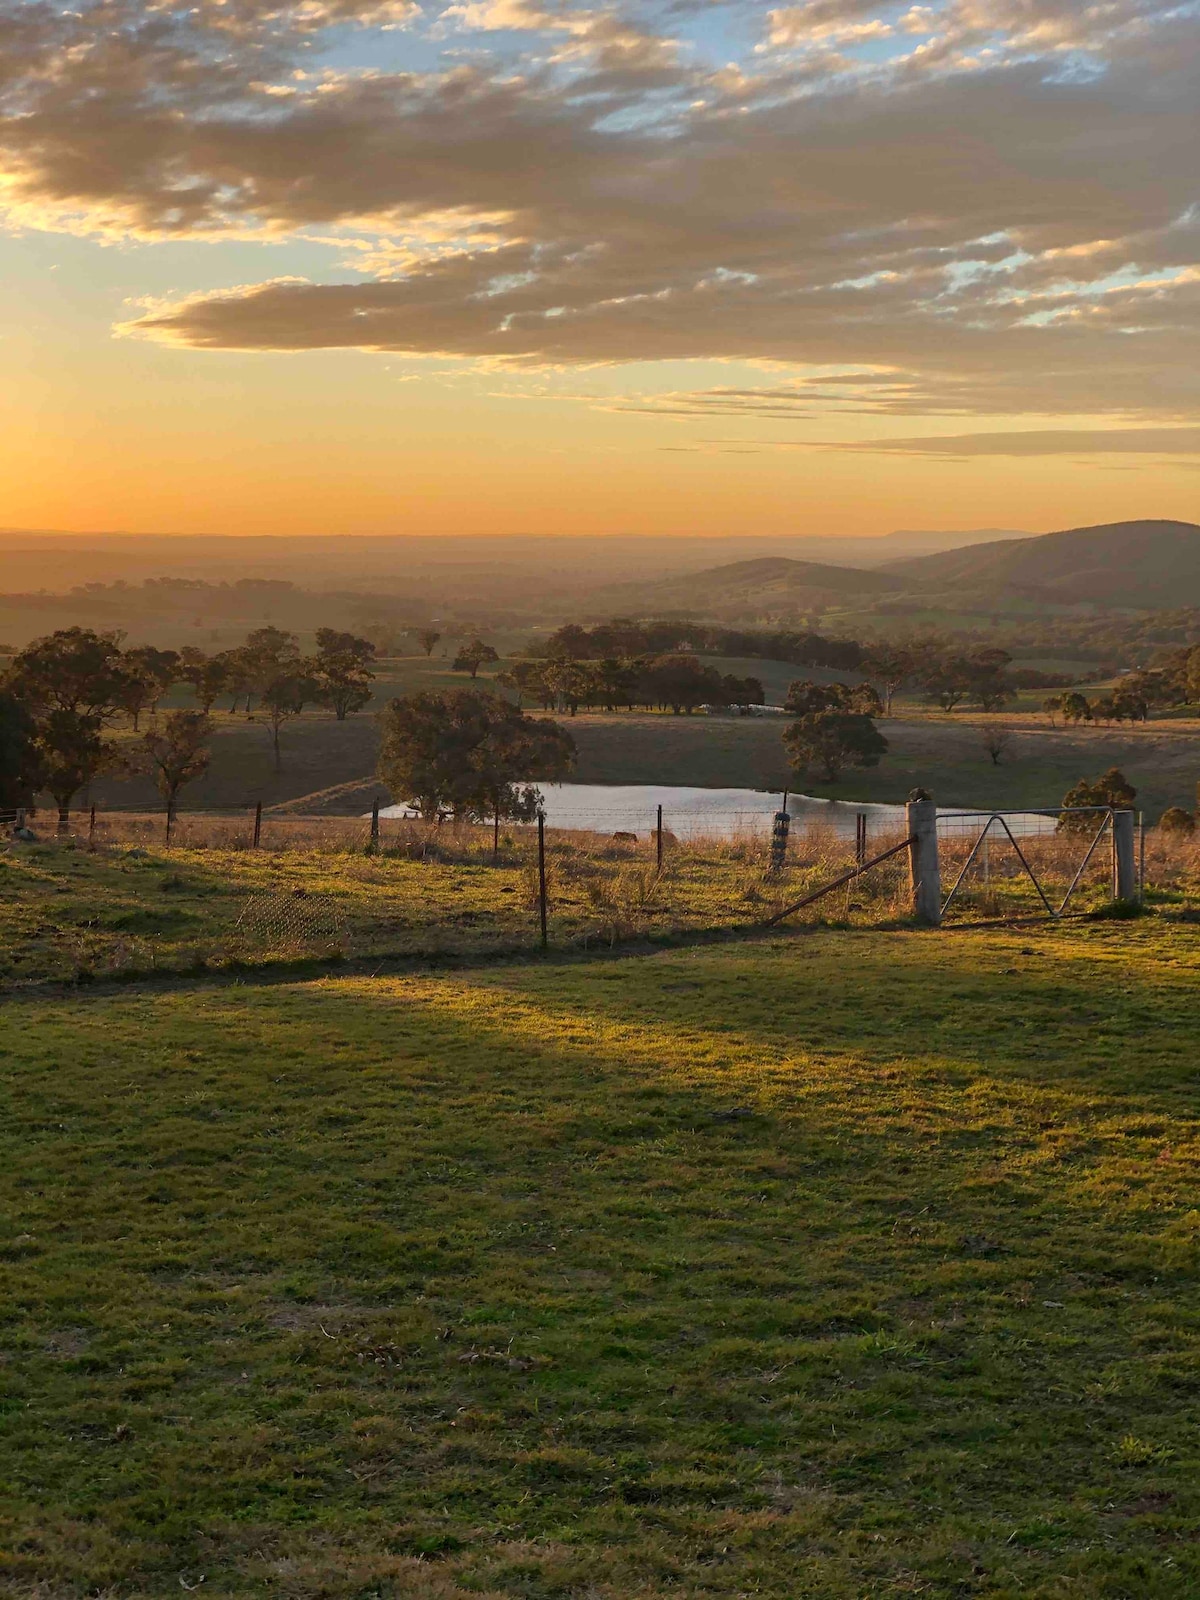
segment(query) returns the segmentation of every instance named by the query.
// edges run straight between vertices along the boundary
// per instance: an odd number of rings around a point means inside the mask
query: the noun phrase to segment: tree
[[[181,654],[180,677],[191,685],[203,712],[208,715],[218,696],[230,688],[230,664],[228,652],[221,652],[209,657],[194,647],[185,647]]]
[[[266,714],[271,734],[276,774],[281,771],[281,755],[280,734],[283,723],[300,715],[305,704],[317,698],[317,687],[314,677],[303,669],[306,664],[297,661],[295,670],[284,669],[264,684],[261,691],[261,705]]]
[[[1137,792],[1117,767],[1109,769],[1096,780],[1081,780],[1063,796],[1062,807],[1132,809]],[[1098,819],[1086,812],[1060,815],[1057,826],[1059,832],[1080,832],[1094,829]]]
[[[441,633],[431,628],[425,628],[417,632],[416,637],[427,657],[431,657],[434,648],[442,637]]]
[[[1164,834],[1178,839],[1189,838],[1194,836],[1196,825],[1195,815],[1183,808],[1174,805],[1163,812],[1159,820],[1159,828]]]
[[[845,766],[876,767],[888,748],[888,742],[876,727],[873,718],[865,713],[840,710],[829,710],[802,715],[784,731],[783,740],[791,767],[801,777],[813,766],[818,766],[825,782],[836,782]]]
[[[60,835],[69,832],[70,803],[76,793],[117,760],[116,747],[103,738],[103,720],[100,715],[56,706],[39,717],[36,724],[35,745],[38,760],[40,783],[54,798],[58,812],[57,830]]]
[[[642,694],[652,703],[669,708],[676,714],[692,714],[697,706],[707,703],[722,703],[722,677],[716,668],[702,664],[696,655],[688,653],[672,653],[658,656],[647,663],[642,674],[643,682]]]
[[[522,706],[526,697],[535,698],[548,708],[553,702],[553,692],[548,690],[543,680],[547,665],[544,660],[522,659],[514,662],[512,666],[498,673],[494,680],[496,685],[516,695],[518,709]]]
[[[990,758],[994,766],[998,766],[1003,758],[1011,748],[1013,739],[1010,731],[1001,727],[991,726],[984,730],[982,738],[982,747]]]
[[[544,669],[545,684],[553,693],[555,701],[569,712],[570,716],[576,716],[581,701],[590,700],[597,686],[596,676],[588,663],[564,657],[550,662]]]
[[[1004,669],[1011,660],[1009,653],[999,648],[988,647],[965,653],[931,649],[917,672],[928,701],[951,713],[960,702],[971,699],[987,712],[997,710],[1012,696],[1012,688],[1004,676]]]
[[[1063,709],[1064,694],[1058,694],[1049,697],[1043,702],[1042,710],[1049,715],[1052,727],[1054,724],[1055,714]]]
[[[413,802],[427,820],[447,810],[463,818],[493,817],[497,829],[501,816],[526,816],[536,799],[527,786],[534,782],[564,778],[574,764],[575,748],[571,735],[550,720],[525,716],[505,698],[483,690],[425,691],[393,700],[385,710],[378,774],[395,798]]]
[[[594,656],[596,652],[592,636],[583,628],[576,624],[566,624],[550,635],[545,644],[545,655],[549,658],[559,660],[582,660]]]
[[[148,730],[142,741],[154,773],[156,784],[166,805],[166,841],[169,845],[178,794],[184,785],[203,774],[207,770],[211,754],[206,743],[212,732],[212,723],[204,712],[182,710],[168,713],[160,730]]]
[[[300,668],[299,643],[296,634],[271,626],[265,626],[250,633],[242,646],[230,653],[231,676],[239,683],[241,691],[247,694],[247,713],[250,709],[250,697],[254,693],[264,696],[268,686],[285,678],[298,676]],[[313,698],[311,692],[306,698]]]
[[[868,644],[862,663],[863,669],[869,677],[879,683],[882,693],[882,714],[890,717],[894,694],[912,674],[916,665],[916,659],[912,648],[886,641]]]
[[[851,686],[843,681],[825,684],[804,680],[791,683],[784,708],[799,717],[830,711],[850,711],[874,717],[882,714],[883,704],[878,694],[868,682]]]
[[[8,812],[31,806],[40,781],[39,763],[36,742],[36,724],[25,706],[12,694],[0,691],[0,811]]]
[[[497,651],[490,645],[477,638],[470,641],[459,650],[452,664],[454,671],[468,671],[473,681],[476,679],[480,666],[500,660]]]
[[[128,684],[122,699],[123,708],[131,717],[134,730],[138,730],[141,712],[148,706],[155,712],[163,695],[179,677],[180,654],[172,650],[160,650],[152,646],[138,646],[124,652],[123,661],[128,677]]]
[[[761,680],[752,676],[742,678],[728,674],[721,678],[721,703],[737,709],[743,715],[749,714],[750,707],[765,704],[765,692]]]
[[[369,669],[375,658],[375,647],[370,640],[328,628],[321,628],[315,633],[318,652],[311,662],[312,675],[317,686],[318,696],[333,708],[337,720],[343,721],[349,713],[362,709],[372,697],[369,685],[375,676]]]
[[[1076,724],[1083,721],[1091,721],[1093,715],[1092,708],[1086,697],[1077,691],[1072,691],[1061,695],[1060,708],[1064,722]]]
[[[115,632],[101,633],[74,626],[35,641],[15,655],[5,679],[5,687],[19,696],[34,714],[58,710],[104,721],[122,708],[131,678],[121,648],[121,636]]]

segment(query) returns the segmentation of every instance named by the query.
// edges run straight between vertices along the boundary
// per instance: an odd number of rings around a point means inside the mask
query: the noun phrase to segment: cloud
[[[121,331],[185,348],[272,351],[353,348],[455,356],[520,367],[699,359],[858,368],[892,375],[887,383],[829,390],[830,379],[765,396],[659,397],[650,408],[677,414],[848,409],[959,414],[1075,412],[1177,421],[1197,414],[1200,212],[1194,158],[1200,39],[1187,14],[1150,0],[963,0],[905,11],[856,0],[818,0],[769,12],[764,27],[776,53],[718,66],[658,29],[653,9],[533,5],[530,0],[465,0],[426,17],[433,30],[470,35],[469,55],[420,72],[334,68],[321,55],[331,32],[415,23],[415,7],[375,0],[197,0],[102,0],[71,13],[38,0],[0,0],[0,192],[17,224],[135,238],[326,238],[371,281],[265,280],[145,306]],[[500,34],[529,40],[526,53],[488,55]],[[884,59],[851,54],[866,39],[888,43]]]
[[[1086,430],[1050,429],[846,442],[828,441],[805,448],[929,457],[960,458],[972,456],[1026,457],[1067,455],[1087,457],[1109,455],[1144,454],[1166,457],[1200,455],[1200,427]]]

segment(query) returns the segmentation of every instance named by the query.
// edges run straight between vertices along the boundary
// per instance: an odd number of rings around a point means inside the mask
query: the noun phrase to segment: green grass
[[[363,821],[268,818],[260,850],[249,849],[250,825],[226,819],[181,819],[172,848],[163,847],[161,818],[102,818],[94,851],[74,840],[11,846],[0,854],[0,993],[56,984],[175,975],[207,969],[228,974],[294,968],[297,962],[460,961],[509,956],[539,949],[535,831],[503,829],[494,863],[490,829],[435,830],[385,820],[378,853],[368,853],[369,824]],[[772,872],[765,834],[732,841],[668,841],[660,874],[650,831],[634,843],[551,830],[547,847],[548,937],[556,951],[759,936],[764,920],[844,875],[854,865],[853,842],[819,826],[794,830],[784,870]],[[798,912],[791,925],[877,926],[908,922],[910,909],[907,856],[903,852]],[[998,837],[970,870],[952,909],[956,920],[1036,913],[1040,906],[1014,852]],[[1196,900],[1200,866],[1190,846],[1151,836],[1146,885],[1169,909]],[[1055,904],[1062,899],[1088,841],[1025,842],[1025,851]],[[1102,910],[1110,897],[1110,854],[1096,850],[1072,901],[1074,910]],[[949,890],[973,840],[966,835],[943,839],[943,879]],[[872,848],[885,848],[899,836],[876,833]]]
[[[365,855],[366,825],[359,828],[355,847],[261,849],[104,847],[94,851],[49,843],[0,853],[0,991],[38,984],[185,972],[200,967],[238,971],[314,959],[473,957],[538,948],[534,835],[503,833],[499,864],[492,865],[488,830],[471,830],[434,846],[432,859],[420,860],[386,848],[400,830],[385,823],[381,855]],[[777,879],[765,877],[765,843],[668,849],[665,873],[657,876],[650,842],[631,847],[597,840],[594,848],[552,834],[549,847],[550,937],[556,947],[596,947],[647,937],[670,939],[704,930],[749,930],[771,912],[846,869],[848,843],[822,840]],[[895,916],[896,872],[858,893],[851,914],[846,893],[819,908],[819,914],[861,920]],[[276,843],[289,826],[274,820],[265,831]]]
[[[755,949],[491,969],[478,974],[118,991],[10,1003],[5,1015],[3,1153],[4,1593],[32,1597],[213,1595],[364,1600],[369,1596],[772,1597],[964,1596],[1152,1600],[1200,1592],[1200,1311],[1194,1051],[1200,935],[1151,921],[1028,934],[823,934]]]

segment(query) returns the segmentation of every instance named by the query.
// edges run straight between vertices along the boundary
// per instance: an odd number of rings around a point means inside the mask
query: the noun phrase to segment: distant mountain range
[[[1165,520],[1143,520],[1078,528],[1022,539],[991,542],[962,549],[889,563],[885,570],[914,590],[995,596],[1005,595],[1058,605],[1077,602],[1150,609],[1200,605],[1200,524]]]
[[[728,564],[653,581],[615,584],[594,592],[589,601],[588,612],[610,615],[634,610],[642,614],[677,612],[720,617],[822,607],[860,600],[868,601],[906,589],[905,580],[890,573],[774,557],[767,557]]]
[[[1150,519],[1074,529],[1038,536],[1009,536],[866,568],[773,557],[736,562],[663,578],[611,585],[592,591],[588,607],[589,616],[679,614],[723,620],[767,620],[826,609],[867,608],[882,601],[901,600],[936,608],[1021,601],[1053,607],[1083,603],[1145,610],[1200,605],[1200,526],[1191,523]]]
[[[1200,606],[1200,525],[1179,521],[1142,519],[1031,536],[1010,530],[898,530],[882,537],[700,538],[480,538],[476,537],[222,538],[0,533],[0,589],[11,594],[43,588],[58,594],[89,580],[133,582],[168,574],[234,583],[244,578],[286,577],[302,588],[340,591],[347,602],[360,593],[419,618],[459,604],[486,630],[488,616],[509,607],[516,621],[678,614],[734,623],[790,623],[826,611],[1003,608],[1007,605],[1059,607],[1076,603],[1148,609]]]

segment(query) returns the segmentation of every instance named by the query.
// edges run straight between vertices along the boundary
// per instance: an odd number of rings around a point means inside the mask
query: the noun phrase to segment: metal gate
[[[1099,852],[1109,855],[1109,895],[1113,901],[1133,904],[1141,900],[1141,876],[1136,849],[1138,831],[1133,811],[1111,807],[1091,806],[944,813],[937,818],[939,848],[931,865],[938,881],[937,908],[933,916],[934,895],[928,895],[923,909],[926,920],[941,922],[951,908],[965,899],[968,886],[978,887],[981,874],[986,899],[995,895],[991,870],[993,842],[1000,846],[1007,880],[1023,880],[1033,889],[1033,915],[1057,919],[1067,914],[1087,880],[1087,871]],[[964,857],[952,848],[954,824],[965,824],[957,836],[967,846]],[[1030,828],[1030,820],[1041,818],[1054,822],[1053,829]],[[950,888],[943,893],[942,879],[952,877]]]

